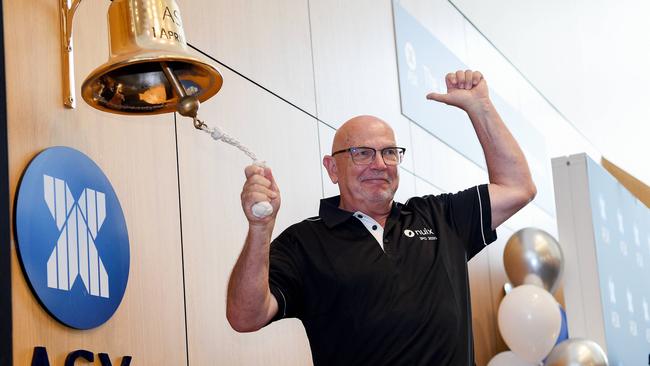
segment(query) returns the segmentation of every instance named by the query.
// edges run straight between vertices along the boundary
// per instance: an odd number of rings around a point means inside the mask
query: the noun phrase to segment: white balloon
[[[536,366],[536,364],[527,362],[518,357],[514,352],[510,351],[506,351],[498,354],[493,357],[486,366]]]
[[[509,347],[519,358],[530,363],[537,364],[551,351],[560,333],[562,320],[559,306],[551,294],[542,288],[532,285],[522,285],[516,287],[504,297],[499,307],[498,314],[498,323],[500,332],[504,340]]]

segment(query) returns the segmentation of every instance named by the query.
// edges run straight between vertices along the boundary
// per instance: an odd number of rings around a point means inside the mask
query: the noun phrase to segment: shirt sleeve
[[[270,322],[285,318],[296,317],[300,317],[302,310],[302,288],[303,284],[301,270],[303,261],[301,255],[302,252],[299,247],[297,240],[285,231],[271,243],[270,252],[269,281],[269,287],[271,292],[277,300],[279,308],[277,313]]]
[[[437,197],[444,202],[443,203],[446,209],[447,217],[451,226],[458,234],[465,244],[468,260],[481,251],[487,245],[496,240],[496,231],[491,229],[492,218],[491,217],[491,209],[488,189],[486,184],[470,188],[454,194],[444,194]]]

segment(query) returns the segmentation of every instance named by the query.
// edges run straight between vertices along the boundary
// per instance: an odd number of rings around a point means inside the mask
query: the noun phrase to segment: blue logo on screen
[[[16,206],[16,230],[18,251],[24,272],[31,287],[39,301],[52,316],[64,324],[77,329],[88,329],[96,327],[107,321],[117,309],[124,295],[128,279],[130,260],[128,232],[120,203],[108,179],[97,165],[84,154],[74,149],[65,147],[54,147],[45,150],[34,158],[24,173],[18,192]]]

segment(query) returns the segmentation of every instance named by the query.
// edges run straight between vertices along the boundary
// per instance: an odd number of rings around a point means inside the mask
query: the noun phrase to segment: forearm
[[[505,195],[501,194],[507,189],[508,200],[493,203],[504,207],[498,207],[497,214],[504,214],[493,218],[494,228],[517,211],[534,198],[536,191],[526,159],[520,147],[502,120],[491,101],[487,99],[476,103],[466,110],[469,116],[483,150],[486,161],[490,185],[491,197]]]
[[[490,99],[487,84],[481,73],[477,71],[467,70],[459,70],[454,73],[448,73],[445,78],[447,86],[447,94],[429,93],[427,98],[458,107],[467,112],[472,123],[485,156],[490,183],[488,187],[489,192],[492,222],[492,230],[498,226],[533,199],[536,194],[536,188],[533,182],[524,154],[500,117]]]
[[[227,317],[231,325],[235,330],[243,332],[256,330],[267,324],[277,311],[277,303],[270,292],[268,283],[269,275],[269,251],[273,224],[266,226],[250,226],[243,250],[231,274],[228,288],[227,305]]]
[[[532,181],[529,169],[524,154],[516,141],[504,123],[491,101],[486,100],[477,103],[467,110],[469,116],[477,135],[485,156],[490,182],[495,184],[518,187],[530,185]]]

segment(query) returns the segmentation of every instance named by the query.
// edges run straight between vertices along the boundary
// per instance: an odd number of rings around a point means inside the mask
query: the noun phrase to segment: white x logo
[[[88,293],[94,296],[109,297],[109,288],[108,275],[101,259],[98,255],[95,241],[106,216],[105,194],[89,188],[84,189],[77,202],[74,201],[66,181],[43,174],[44,198],[59,230],[58,242],[47,262],[47,279],[48,287],[69,291],[79,275]]]

